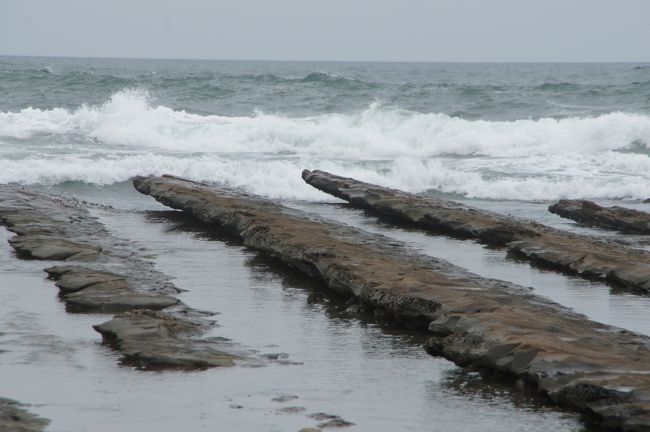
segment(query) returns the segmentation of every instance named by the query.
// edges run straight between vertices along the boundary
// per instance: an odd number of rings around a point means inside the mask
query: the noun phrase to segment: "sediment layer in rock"
[[[398,320],[420,327],[428,327],[433,336],[426,348],[430,354],[443,356],[462,366],[474,365],[510,374],[535,385],[552,399],[560,404],[594,414],[608,428],[630,431],[650,431],[650,338],[591,321],[583,316],[510,283],[482,278],[443,261],[413,253],[392,241],[337,224],[326,222],[262,199],[172,177],[137,177],[133,183],[138,190],[173,208],[184,210],[204,222],[215,224],[241,237],[245,245],[272,255],[310,275],[322,278],[330,289],[358,297],[367,307],[384,309]]]
[[[372,210],[397,222],[417,225],[423,229],[476,239],[491,245],[503,246],[515,253],[532,261],[587,277],[611,281],[637,292],[650,293],[650,253],[612,242],[562,231],[536,223],[477,209],[450,201],[429,197],[419,196],[331,174],[326,172],[305,170],[302,177],[307,183],[325,192],[347,201],[356,206]]]
[[[584,224],[629,233],[650,234],[650,213],[632,209],[617,206],[607,207],[603,207],[591,201],[585,200],[562,200],[548,207],[549,211],[565,218],[571,219]]]
[[[18,402],[8,399],[0,398],[0,432],[38,432],[43,431],[50,421],[36,416],[30,413],[21,406]]]
[[[214,367],[233,366],[237,356],[215,349],[216,344],[196,338],[203,333],[203,329],[200,325],[160,312],[145,310],[137,310],[118,315],[109,321],[93,327],[101,334],[107,342],[116,346],[124,355],[126,363],[147,369],[168,368],[192,369]]]
[[[218,366],[230,366],[235,356],[221,353],[214,342],[200,340],[197,336],[209,327],[210,322],[200,318],[190,321],[174,315],[190,316],[193,312],[173,295],[180,291],[170,283],[164,275],[154,269],[152,263],[139,257],[129,242],[113,237],[88,211],[85,206],[75,201],[17,187],[0,185],[0,219],[16,236],[10,239],[10,243],[20,257],[52,261],[64,261],[65,265],[58,265],[44,269],[60,290],[60,296],[69,312],[118,313],[133,311],[133,315],[124,315],[95,327],[110,345],[122,351],[124,362],[144,367],[199,368]],[[179,329],[184,325],[193,329],[193,337],[181,339],[170,329]],[[167,312],[148,312],[166,309],[175,306],[174,310]],[[143,329],[153,329],[143,338]]]

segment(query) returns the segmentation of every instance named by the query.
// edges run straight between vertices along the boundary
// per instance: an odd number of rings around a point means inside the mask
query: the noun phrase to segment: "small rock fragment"
[[[282,395],[272,398],[271,400],[275,402],[279,402],[282,403],[297,399],[299,398],[298,396],[294,395]]]

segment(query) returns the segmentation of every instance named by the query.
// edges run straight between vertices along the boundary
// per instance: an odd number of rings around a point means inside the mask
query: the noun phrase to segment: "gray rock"
[[[286,407],[277,409],[277,412],[283,414],[295,414],[300,413],[306,411],[306,408],[298,406],[293,406],[289,407]]]
[[[117,347],[124,356],[124,362],[145,369],[171,368],[186,369],[202,369],[212,367],[234,366],[237,356],[216,349],[216,343],[203,341],[195,338],[203,332],[201,326],[162,312],[147,310],[137,310],[118,315],[109,321],[93,327],[101,334],[106,342]]]
[[[321,412],[317,412],[319,413],[313,413],[308,416],[309,417],[316,420],[320,421],[327,420],[340,419],[340,416],[336,415],[329,414]]]
[[[62,298],[66,302],[68,311],[73,312],[91,312],[116,313],[138,309],[143,309],[160,310],[174,305],[180,302],[178,299],[167,295],[142,293],[136,292],[130,289],[120,281],[109,281],[95,284],[79,291],[64,295]]]
[[[31,258],[45,260],[61,260],[92,261],[101,253],[101,247],[81,243],[59,238],[53,238],[42,236],[37,236],[29,235],[10,239],[10,243],[17,252],[22,255]]]
[[[329,421],[318,424],[318,427],[322,429],[329,428],[338,428],[349,427],[355,425],[354,423],[345,420],[341,418],[337,418],[335,419],[329,420]]]
[[[278,402],[282,403],[294,400],[299,398],[298,396],[292,395],[280,395],[282,396],[278,396],[271,399],[274,402]]]
[[[616,206],[610,207],[602,207],[591,201],[585,200],[562,200],[548,207],[549,211],[565,218],[571,219],[587,225],[631,233],[650,234],[650,213]]]

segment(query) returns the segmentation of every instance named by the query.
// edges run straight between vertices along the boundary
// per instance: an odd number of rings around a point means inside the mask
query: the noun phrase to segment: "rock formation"
[[[396,222],[409,224],[438,233],[443,232],[467,238],[474,238],[491,245],[502,246],[515,253],[532,261],[590,278],[603,279],[623,286],[634,292],[648,293],[650,289],[650,253],[628,247],[614,242],[566,232],[536,223],[477,209],[450,201],[416,195],[318,171],[304,170],[303,179],[309,184],[327,193],[348,201],[353,205],[372,210]]]
[[[650,431],[650,337],[591,321],[585,317],[514,284],[480,277],[442,260],[416,254],[392,241],[335,223],[327,222],[263,199],[173,177],[136,177],[133,184],[140,191],[173,208],[183,210],[204,222],[214,224],[242,238],[245,245],[276,257],[287,264],[324,281],[330,289],[355,297],[367,307],[387,311],[396,321],[420,328],[428,328],[433,335],[426,348],[429,354],[443,356],[461,366],[470,366],[502,372],[528,383],[559,404],[592,414],[607,428],[628,431]],[[507,238],[511,233],[501,231],[498,217],[493,222],[481,213],[485,228],[500,238]]]

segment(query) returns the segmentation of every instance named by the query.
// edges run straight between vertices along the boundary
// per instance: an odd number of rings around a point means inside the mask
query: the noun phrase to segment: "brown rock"
[[[430,353],[443,356],[462,366],[473,366],[500,371],[534,385],[559,404],[593,414],[607,428],[629,430],[650,430],[650,373],[650,338],[598,323],[516,285],[479,277],[441,260],[415,254],[384,239],[338,224],[324,222],[262,199],[168,176],[164,177],[139,177],[133,180],[137,189],[174,208],[182,209],[204,222],[216,224],[241,237],[247,246],[272,255],[310,275],[321,278],[331,289],[357,297],[361,303],[388,311],[395,319],[425,329],[432,323],[437,335],[426,346]]]
[[[348,201],[354,205],[374,211],[398,223],[413,225],[436,233],[443,232],[462,237],[474,238],[492,245],[503,246],[529,260],[574,273],[587,278],[596,278],[615,282],[634,292],[650,293],[650,253],[607,241],[554,229],[540,224],[469,207],[450,201],[416,195],[318,171],[304,170],[303,179],[309,184],[325,192]]]

